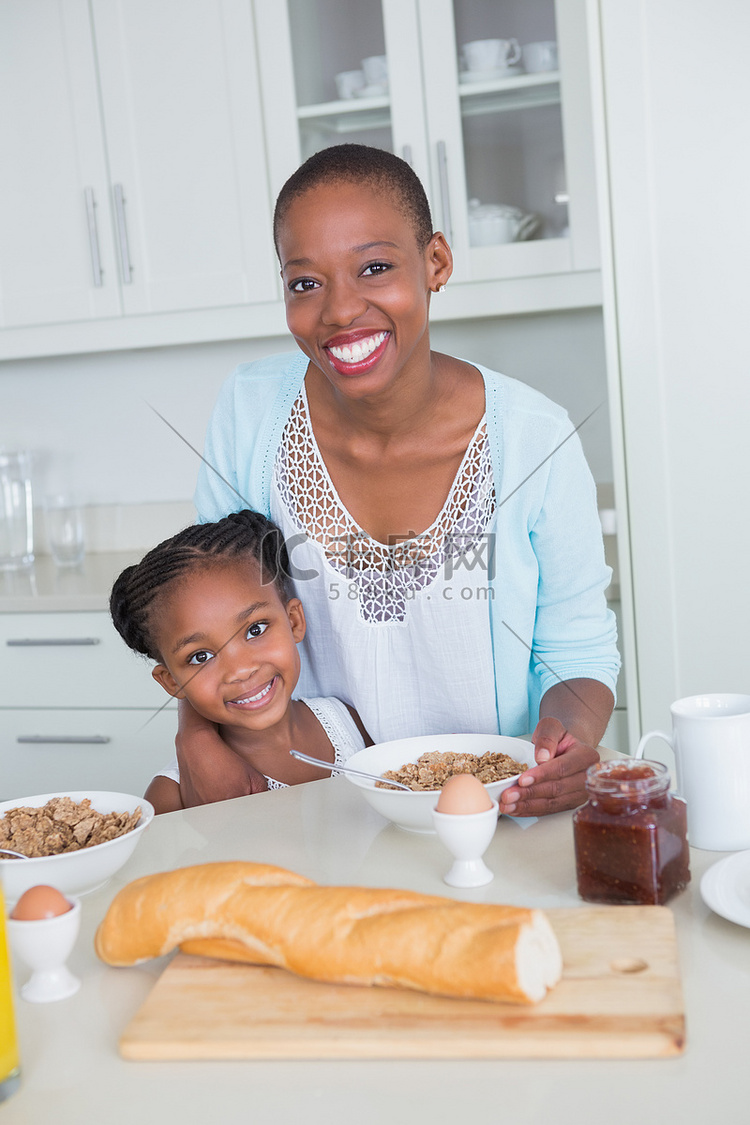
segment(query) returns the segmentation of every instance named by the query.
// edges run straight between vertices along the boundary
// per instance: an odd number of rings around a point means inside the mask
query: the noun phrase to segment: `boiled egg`
[[[67,899],[54,887],[47,885],[37,885],[30,888],[22,894],[9,916],[15,920],[29,921],[53,918],[63,914],[72,909],[73,904]]]
[[[492,808],[492,801],[483,784],[474,776],[470,774],[456,774],[448,779],[443,786],[435,809],[440,813],[464,815],[483,812]]]

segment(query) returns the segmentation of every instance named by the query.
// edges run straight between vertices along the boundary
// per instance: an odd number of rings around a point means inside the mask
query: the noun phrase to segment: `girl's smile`
[[[268,729],[286,718],[300,668],[297,644],[305,634],[305,621],[301,603],[295,597],[285,604],[274,584],[261,585],[258,567],[251,559],[241,566],[234,560],[226,564],[219,562],[199,569],[180,584],[179,596],[167,597],[158,614],[155,630],[163,660],[152,673],[171,695],[187,699],[202,716],[223,726],[256,731]]]

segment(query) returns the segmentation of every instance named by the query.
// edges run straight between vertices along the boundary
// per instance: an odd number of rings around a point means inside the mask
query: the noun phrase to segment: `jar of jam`
[[[586,777],[586,790],[590,800],[573,814],[578,893],[585,901],[606,904],[663,904],[686,886],[690,879],[685,801],[670,793],[670,778],[664,763],[630,759],[601,762],[589,768]]]

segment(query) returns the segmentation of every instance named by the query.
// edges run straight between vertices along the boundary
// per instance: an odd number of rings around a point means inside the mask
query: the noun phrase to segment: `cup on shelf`
[[[24,451],[4,451],[0,449],[0,570],[14,570],[26,568],[34,562],[33,539],[33,513],[31,471],[31,455]]]
[[[366,86],[383,87],[387,87],[389,74],[388,69],[388,60],[386,55],[369,56],[361,61],[362,69],[364,73]]]
[[[517,38],[509,39],[484,39],[467,42],[461,46],[461,61],[465,70],[472,71],[488,71],[505,69],[519,62],[521,58],[521,51]]]
[[[529,73],[540,73],[558,70],[558,50],[556,41],[539,41],[525,44],[522,49],[522,57],[525,70]]]
[[[354,98],[359,90],[365,86],[366,82],[364,71],[361,69],[355,69],[342,72],[336,74],[334,80],[338,96],[341,100],[348,100]]]
[[[83,561],[85,551],[84,515],[82,505],[76,498],[66,494],[58,494],[45,497],[45,526],[50,553],[58,567],[75,567]]]

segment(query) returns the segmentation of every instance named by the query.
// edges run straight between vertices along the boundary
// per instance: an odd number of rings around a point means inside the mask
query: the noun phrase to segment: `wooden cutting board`
[[[564,961],[563,979],[540,1004],[528,1006],[442,998],[404,990],[330,985],[302,979],[282,970],[176,954],[122,1037],[119,1050],[126,1059],[410,1058],[626,1058],[677,1055],[684,1048],[684,1020],[673,917],[668,907],[584,907],[546,911],[561,944]]]

